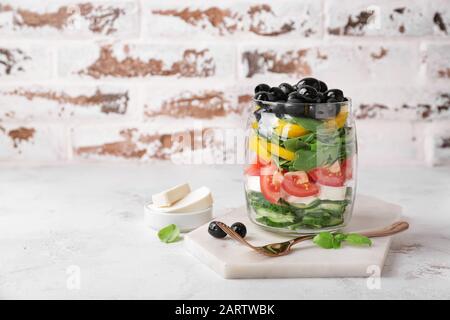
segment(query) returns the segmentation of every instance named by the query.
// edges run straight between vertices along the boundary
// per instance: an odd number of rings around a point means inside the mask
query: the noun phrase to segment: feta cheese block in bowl
[[[188,193],[182,198],[169,206],[161,207],[152,202],[147,203],[144,208],[145,214],[145,221],[147,225],[155,229],[159,229],[170,224],[176,224],[179,228],[181,232],[186,232],[196,228],[212,219],[212,213],[213,199],[210,189],[206,187],[201,187]]]
[[[188,232],[195,229],[200,226],[206,223],[212,219],[212,205],[205,209],[200,210],[191,212],[183,213],[170,213],[158,211],[154,210],[152,203],[147,203],[144,208],[145,214],[145,224],[153,229],[158,230],[170,224],[174,224],[178,226],[181,232]]]
[[[159,207],[168,207],[187,196],[191,192],[190,187],[188,183],[183,183],[153,195],[152,194],[152,198],[153,204]]]
[[[205,187],[201,187],[189,193],[183,198],[172,205],[168,207],[158,207],[151,203],[152,208],[159,211],[163,212],[172,213],[184,213],[204,209],[212,205],[212,196],[209,188]]]

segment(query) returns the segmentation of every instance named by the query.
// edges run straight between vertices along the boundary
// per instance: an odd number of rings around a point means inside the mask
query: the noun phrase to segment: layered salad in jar
[[[295,84],[283,83],[275,88],[262,83],[255,88],[254,102],[254,111],[249,120],[249,132],[247,142],[247,165],[245,169],[245,191],[249,216],[253,222],[272,231],[300,234],[339,229],[346,225],[351,218],[355,189],[356,139],[351,110],[351,100],[345,97],[343,91],[338,89],[328,89],[327,84],[314,78],[305,78]]]

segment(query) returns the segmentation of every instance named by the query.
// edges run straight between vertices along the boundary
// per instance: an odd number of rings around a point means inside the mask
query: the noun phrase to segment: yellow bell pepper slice
[[[294,159],[295,153],[283,148],[276,144],[272,143],[268,143],[265,139],[257,137],[255,134],[250,137],[249,145],[250,149],[256,152],[259,157],[266,161],[270,161],[272,155],[285,159],[290,161]]]
[[[266,142],[259,138],[255,135],[250,136],[249,146],[250,150],[254,151],[261,159],[267,162],[271,162],[271,154],[267,149],[267,142]],[[262,140],[265,143],[261,143]]]
[[[309,132],[308,131],[308,130],[299,125],[290,123],[283,120],[278,120],[278,122],[277,126],[274,130],[277,135],[283,137],[291,138],[301,136]]]
[[[251,125],[253,129],[258,129],[258,122],[257,121],[253,121]]]
[[[294,159],[295,155],[295,153],[284,148],[279,146],[279,145],[272,143],[270,143],[269,146],[270,146],[268,149],[272,154],[281,158],[291,161]]]
[[[333,119],[326,121],[326,127],[331,128],[341,128],[344,126],[348,116],[349,110],[348,111],[348,106],[344,105],[346,106],[342,106],[340,111],[337,116]]]

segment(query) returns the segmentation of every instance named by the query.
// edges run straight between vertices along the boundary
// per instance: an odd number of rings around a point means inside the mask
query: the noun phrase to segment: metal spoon
[[[292,246],[298,243],[314,238],[315,235],[308,235],[300,236],[291,240],[286,241],[278,243],[274,243],[262,246],[254,246],[244,239],[238,234],[228,226],[222,222],[216,221],[217,225],[226,233],[231,237],[261,254],[272,257],[276,257],[281,256],[288,254],[291,250]],[[409,228],[409,224],[404,221],[400,221],[394,223],[389,226],[382,229],[362,232],[360,234],[370,238],[377,237],[382,237],[392,235],[406,230]]]

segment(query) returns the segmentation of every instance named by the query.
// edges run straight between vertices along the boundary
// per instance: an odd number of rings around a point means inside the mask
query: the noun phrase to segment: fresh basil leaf
[[[342,233],[338,233],[334,234],[334,236],[335,240],[340,241],[344,241],[346,239],[347,235]]]
[[[347,234],[345,240],[348,243],[352,245],[362,246],[366,245],[371,246],[372,242],[369,238],[359,234],[351,233],[352,234]]]
[[[330,249],[334,248],[334,236],[329,232],[322,232],[318,234],[313,238],[313,242],[317,245],[325,249]]]
[[[333,249],[337,249],[341,248],[341,245],[342,241],[339,241],[335,238],[333,242]]]
[[[341,233],[338,233],[334,234],[334,239],[335,243],[334,244],[334,248],[336,249],[341,247],[341,243],[346,239],[346,234]]]
[[[179,239],[180,233],[179,227],[174,224],[171,224],[163,228],[158,231],[158,236],[161,241],[166,243],[170,243],[175,242]]]
[[[297,124],[309,131],[313,132],[317,131],[317,127],[318,129],[322,124],[322,122],[314,119],[306,118],[295,117],[291,117],[291,118],[285,120]]]

